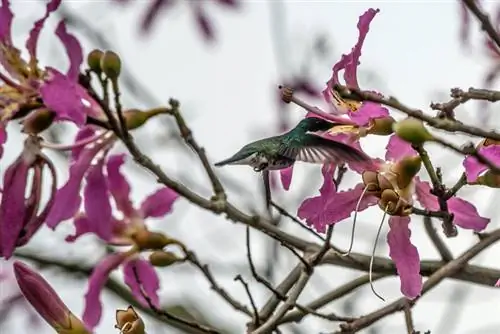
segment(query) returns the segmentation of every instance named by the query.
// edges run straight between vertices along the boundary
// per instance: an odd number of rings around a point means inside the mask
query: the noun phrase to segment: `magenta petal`
[[[83,178],[90,165],[92,160],[102,147],[97,146],[92,148],[84,150],[79,156],[77,161],[72,162],[70,167],[69,178],[65,185],[57,191],[52,208],[47,218],[46,223],[49,227],[54,228],[62,221],[73,217],[79,209],[81,202],[80,189]]]
[[[86,185],[84,191],[84,203],[86,215],[89,221],[92,225],[92,231],[98,236],[104,240],[110,240],[112,232],[112,210],[109,198],[108,183],[103,172],[103,158],[98,163],[90,168],[86,178]]]
[[[388,143],[386,147],[386,151],[385,160],[388,161],[398,161],[405,157],[417,155],[417,153],[411,146],[411,144],[405,141],[396,135],[391,135]]]
[[[4,145],[7,139],[7,133],[3,125],[1,123],[0,126],[0,158],[2,158],[3,154],[3,143]]]
[[[481,217],[473,204],[458,197],[453,197],[447,201],[449,212],[454,213],[454,218],[453,223],[465,229],[471,229],[475,231],[480,231],[484,229],[491,220],[487,218]],[[416,189],[415,189],[417,200],[427,209],[435,211],[439,210],[438,198],[430,193],[431,187],[428,182],[421,181],[416,177]]]
[[[364,14],[360,16],[357,26],[359,33],[358,41],[351,51],[350,60],[345,66],[344,77],[345,82],[349,86],[355,87],[359,87],[357,77],[357,67],[359,64],[359,60],[361,56],[361,51],[364,41],[369,30],[369,26],[375,15],[381,10],[377,9],[369,8]]]
[[[500,280],[499,278],[495,284],[495,287],[500,287]]]
[[[76,136],[74,141],[75,143],[91,137],[95,135],[95,130],[90,126],[86,126],[81,128],[80,128]],[[85,146],[78,146],[80,147],[76,147],[71,150],[71,161],[75,161],[78,160],[80,154],[85,148]]]
[[[280,177],[282,185],[284,189],[285,190],[289,190],[293,174],[293,165],[289,167],[284,169],[281,169],[280,172]]]
[[[10,8],[10,0],[2,0],[2,6],[0,9],[0,42],[3,44],[12,45],[12,41],[11,30],[12,26],[13,14]]]
[[[57,120],[66,120],[71,121],[80,126],[84,125],[86,118],[86,113],[87,109],[82,102],[82,98],[78,83],[74,81],[52,68],[48,68],[49,79],[43,83],[40,89],[41,96],[46,106],[55,112]]]
[[[472,182],[476,181],[479,175],[483,172],[489,168],[479,162],[478,162],[476,158],[469,155],[463,162],[464,167],[468,182]],[[478,150],[481,155],[492,163],[500,168],[500,145],[490,145],[482,148]]]
[[[109,189],[113,197],[117,207],[126,217],[130,217],[134,215],[135,210],[130,200],[130,186],[125,178],[121,173],[120,170],[125,161],[125,154],[118,155],[114,155],[110,156],[107,162],[107,170],[109,186]]]
[[[336,191],[336,185],[333,179],[334,177],[334,173],[336,169],[336,165],[334,164],[323,164],[322,169],[323,180],[323,184],[319,190],[320,194],[324,197],[327,197],[333,195]]]
[[[401,292],[408,298],[413,299],[420,295],[422,288],[422,277],[420,274],[420,260],[417,248],[410,241],[411,232],[409,228],[410,218],[408,217],[402,217],[392,216],[389,221],[390,230],[387,235],[387,240],[390,250],[389,254],[395,264],[401,283]]]
[[[3,194],[0,203],[0,255],[7,259],[11,257],[17,243],[19,235],[23,228],[26,214],[25,198],[25,194],[27,183],[28,173],[30,166],[21,156],[7,169],[4,175],[3,190]]]
[[[33,27],[30,32],[26,45],[27,50],[28,50],[32,60],[35,60],[37,55],[36,52],[39,35],[44,25],[46,20],[49,16],[51,12],[55,11],[59,6],[62,0],[52,0],[46,4],[46,11],[43,17],[35,22]]]
[[[381,118],[389,116],[389,113],[387,109],[381,105],[377,103],[369,102],[363,102],[360,108],[356,111],[349,111],[348,115],[355,123],[361,126],[367,125],[371,119]]]
[[[165,187],[148,196],[143,202],[140,209],[143,218],[149,218],[147,217],[157,218],[161,217],[171,212],[174,202],[180,197],[177,193],[171,189],[167,187]]]
[[[74,219],[75,233],[72,235],[68,235],[65,239],[65,241],[69,242],[73,242],[77,239],[82,235],[89,233],[94,232],[93,225],[86,216],[80,215]]]
[[[354,188],[349,190],[331,194],[327,196],[322,195],[304,200],[300,206],[297,214],[300,219],[305,219],[307,224],[315,227],[318,232],[322,233],[326,231],[326,226],[337,223],[345,219],[350,217],[355,210],[364,188],[364,184],[359,184]],[[378,202],[377,198],[373,196],[364,194],[366,195],[361,199],[358,209],[362,211]]]
[[[159,279],[155,270],[149,262],[139,258],[127,261],[124,266],[124,277],[125,282],[130,288],[135,297],[145,306],[149,306],[140,289],[142,288],[154,307],[160,307],[159,302],[158,291],[160,287]]]
[[[100,300],[100,293],[106,283],[111,272],[117,268],[125,259],[126,255],[122,253],[115,253],[105,257],[94,269],[88,281],[88,287],[85,296],[85,306],[83,316],[83,321],[88,328],[92,330],[100,322],[102,311],[102,306]]]
[[[56,29],[56,34],[64,45],[68,56],[70,61],[70,68],[68,69],[67,76],[70,80],[77,82],[80,71],[80,67],[83,61],[83,52],[80,44],[78,40],[71,34],[67,32],[65,23],[62,20],[58,25]]]

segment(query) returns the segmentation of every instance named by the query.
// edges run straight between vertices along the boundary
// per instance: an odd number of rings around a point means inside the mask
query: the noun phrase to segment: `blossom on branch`
[[[494,164],[500,167],[500,142],[488,139],[484,139],[478,144],[477,150],[480,155]],[[487,166],[481,163],[473,156],[468,156],[464,159],[463,164],[467,178],[467,182],[472,184],[476,182],[482,173],[488,170]]]
[[[109,254],[95,267],[89,280],[83,319],[88,328],[94,328],[99,322],[102,311],[102,306],[100,302],[100,293],[111,272],[122,265],[125,276],[125,282],[131,289],[136,298],[146,306],[150,303],[155,307],[159,307],[158,291],[160,282],[151,263],[141,258],[140,253],[145,250],[161,251],[166,245],[176,242],[161,233],[149,231],[145,223],[145,219],[163,217],[172,211],[174,202],[179,198],[179,194],[168,188],[163,188],[146,197],[139,208],[135,208],[129,198],[131,189],[127,181],[120,171],[124,161],[125,155],[112,155],[106,162],[106,176],[102,167],[103,160],[89,172],[86,188],[84,192],[85,212],[77,215],[74,220],[76,230],[74,235],[69,236],[65,239],[71,243],[82,235],[89,233],[95,234],[112,246],[131,246],[128,251]],[[124,217],[120,219],[112,215],[109,194],[113,199],[117,208]],[[144,290],[147,300],[140,290]]]

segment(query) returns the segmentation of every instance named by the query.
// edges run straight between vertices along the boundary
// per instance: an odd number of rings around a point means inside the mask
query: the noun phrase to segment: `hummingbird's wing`
[[[299,140],[295,140],[291,141],[282,147],[280,154],[286,157],[305,162],[312,163],[328,163],[333,162],[337,163],[342,162],[367,162],[371,158],[364,153],[346,144],[324,138],[314,134],[309,133]]]

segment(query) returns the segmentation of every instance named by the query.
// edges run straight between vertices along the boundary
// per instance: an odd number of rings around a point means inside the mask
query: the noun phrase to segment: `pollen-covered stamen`
[[[86,138],[72,144],[57,144],[49,142],[41,142],[40,146],[47,148],[62,151],[72,150],[73,149],[82,147],[87,145],[91,143],[97,142],[101,139],[112,133],[111,131],[104,131],[92,137]],[[106,138],[109,139],[110,137]]]
[[[371,255],[369,267],[369,277],[370,287],[373,293],[379,298],[383,301],[385,301],[385,299],[380,295],[376,292],[373,283],[373,277],[372,279],[373,271],[373,264],[378,241],[383,224],[386,216],[388,212],[387,211],[388,207],[386,206],[384,209],[384,213],[380,224],[379,225],[376,236]]]
[[[342,110],[345,111],[357,112],[361,107],[362,103],[358,101],[342,98],[339,93],[339,92],[333,89],[329,89],[328,91],[330,95],[332,104],[334,105],[334,107]]]
[[[357,216],[361,202],[365,195],[371,190],[368,189],[374,189],[375,186],[376,188],[376,184],[372,183],[368,183],[363,190],[358,200],[355,208],[353,222],[351,232],[351,237],[349,247],[347,252],[339,255],[344,256],[349,256],[352,250],[354,239],[355,231]]]

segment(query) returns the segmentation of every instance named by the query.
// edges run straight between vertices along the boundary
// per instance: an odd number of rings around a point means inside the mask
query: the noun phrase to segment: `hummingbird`
[[[224,160],[213,164],[217,167],[228,165],[247,165],[253,168],[254,172],[263,172],[266,200],[268,208],[271,200],[270,197],[269,174],[269,170],[278,170],[290,167],[297,161],[312,163],[368,162],[372,159],[364,153],[346,144],[324,138],[315,133],[326,131],[340,124],[331,122],[320,118],[310,117],[302,120],[291,130],[283,134],[258,140],[250,143],[244,146],[232,156]]]

